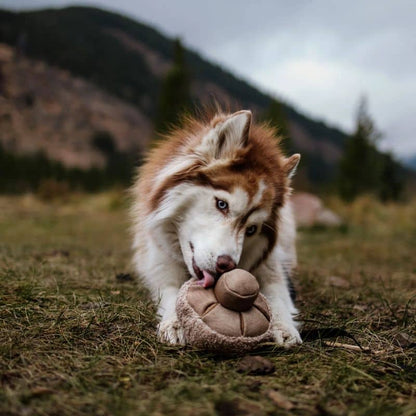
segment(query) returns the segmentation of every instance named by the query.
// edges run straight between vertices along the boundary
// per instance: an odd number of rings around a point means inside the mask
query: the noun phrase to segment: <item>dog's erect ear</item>
[[[252,116],[251,111],[246,110],[242,110],[231,115],[228,119],[218,126],[218,149],[219,153],[227,153],[227,148],[231,150],[232,149],[245,147],[248,142]]]
[[[216,123],[203,139],[201,145],[197,150],[205,159],[210,161],[214,160],[227,159],[234,157],[237,150],[244,148],[248,144],[252,115],[251,111],[243,110],[232,114],[226,118]]]
[[[289,179],[290,179],[294,176],[301,157],[300,154],[295,154],[290,157],[284,160],[283,169]]]
[[[251,112],[245,110],[234,113],[224,120],[215,125],[215,126],[203,140],[203,153],[211,159],[225,159],[233,157],[236,151],[246,146],[248,142],[252,116]]]

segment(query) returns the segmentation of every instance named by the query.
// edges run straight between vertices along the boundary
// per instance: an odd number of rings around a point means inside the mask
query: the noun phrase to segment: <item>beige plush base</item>
[[[187,344],[198,348],[215,352],[228,353],[243,353],[252,350],[263,342],[272,341],[273,338],[271,328],[273,317],[270,321],[268,330],[263,335],[252,337],[238,336],[236,337],[226,336],[215,331],[205,324],[200,317],[189,304],[186,298],[188,289],[191,285],[196,284],[196,279],[192,279],[185,283],[180,290],[177,298],[176,309],[179,320],[183,327]],[[271,317],[271,312],[269,307],[269,313]]]

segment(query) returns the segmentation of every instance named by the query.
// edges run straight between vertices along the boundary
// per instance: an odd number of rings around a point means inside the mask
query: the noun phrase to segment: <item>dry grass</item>
[[[348,220],[348,227],[341,230],[303,230],[299,236],[300,265],[298,279],[299,305],[306,328],[329,326],[342,327],[354,335],[369,353],[339,346],[351,340],[339,337],[335,346],[312,340],[290,351],[273,348],[256,352],[272,360],[277,370],[272,375],[254,376],[238,373],[235,366],[240,357],[224,358],[190,350],[159,345],[154,336],[154,306],[149,302],[145,289],[133,282],[118,282],[115,275],[129,271],[129,239],[121,194],[114,193],[91,197],[71,196],[68,201],[47,205],[31,197],[0,198],[0,367],[2,388],[0,392],[0,415],[143,415],[156,414],[199,415],[416,415],[415,366],[415,349],[405,337],[415,335],[416,263],[414,257],[416,242],[416,205],[383,207],[366,198],[347,208],[334,200],[328,202]]]

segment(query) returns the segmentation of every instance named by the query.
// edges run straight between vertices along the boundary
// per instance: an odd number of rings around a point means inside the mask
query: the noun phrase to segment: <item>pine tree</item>
[[[263,115],[263,119],[268,122],[271,126],[275,128],[279,135],[284,139],[282,144],[286,151],[292,151],[292,141],[290,137],[290,134],[288,122],[283,106],[281,102],[274,98],[270,102],[269,107]]]
[[[342,198],[348,201],[355,199],[359,195],[365,193],[372,193],[377,194],[380,183],[381,171],[381,165],[380,154],[377,149],[376,144],[380,136],[376,129],[372,120],[368,114],[366,98],[362,98],[358,110],[357,123],[355,131],[351,137],[347,141],[344,153],[339,166],[339,175],[338,182],[339,192]]]
[[[404,170],[391,154],[387,153],[383,153],[381,156],[382,163],[380,180],[379,197],[384,202],[391,200],[395,201],[399,200],[402,196],[405,186],[405,174]]]
[[[179,116],[189,108],[191,103],[190,90],[190,75],[184,59],[184,50],[180,40],[176,39],[174,43],[174,59],[172,67],[168,72],[162,84],[159,100],[159,106],[155,122],[155,128],[158,133],[165,133],[172,125],[177,124],[179,120]]]

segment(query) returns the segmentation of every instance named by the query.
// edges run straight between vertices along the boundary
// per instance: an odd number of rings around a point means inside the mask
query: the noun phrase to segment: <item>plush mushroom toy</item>
[[[178,317],[183,327],[187,344],[201,349],[224,353],[245,352],[251,350],[263,342],[272,340],[271,326],[272,318],[271,311],[266,299],[259,291],[259,286],[255,277],[245,270],[235,269],[222,275],[213,288],[204,288],[199,280],[193,279],[183,285],[178,295],[176,307]]]

